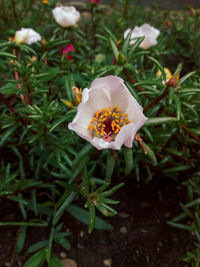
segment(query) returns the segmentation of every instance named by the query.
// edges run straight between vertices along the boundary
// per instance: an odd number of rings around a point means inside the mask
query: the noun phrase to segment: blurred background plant
[[[165,20],[166,12],[159,11],[156,7],[149,9],[133,5],[127,0],[120,1],[115,7],[106,8],[99,3],[89,1],[85,4],[75,4],[81,15],[80,21],[76,27],[63,28],[56,23],[51,12],[57,1],[19,1],[12,0],[0,2],[1,33],[0,38],[0,70],[1,77],[0,84],[0,120],[1,152],[0,191],[1,201],[12,201],[18,204],[21,214],[17,221],[0,222],[0,226],[19,226],[16,248],[18,254],[23,252],[28,227],[49,227],[49,237],[32,245],[26,252],[33,254],[23,266],[41,266],[46,262],[51,266],[62,266],[59,260],[52,252],[53,243],[57,243],[65,249],[70,250],[70,244],[67,238],[71,233],[63,230],[62,216],[66,211],[75,218],[88,225],[88,233],[92,232],[93,228],[110,230],[112,226],[96,214],[96,210],[105,216],[113,216],[118,212],[112,207],[119,202],[110,197],[123,186],[130,175],[139,183],[142,179],[147,183],[155,177],[177,180],[178,184],[188,187],[188,199],[181,206],[184,212],[169,224],[192,232],[197,240],[195,250],[188,253],[184,260],[192,262],[198,266],[200,260],[199,251],[200,242],[199,231],[199,204],[200,126],[199,51],[199,11],[191,9],[179,17],[173,16]],[[124,147],[119,151],[104,150],[99,151],[66,127],[72,121],[77,111],[77,93],[82,88],[89,88],[94,79],[109,74],[121,76],[131,93],[144,108],[144,113],[149,119],[141,129],[133,142],[133,148]],[[124,33],[127,28],[132,28],[148,23],[160,30],[157,45],[145,50],[139,47],[144,38],[139,36],[134,44],[130,44],[130,34],[124,39]],[[41,35],[42,40],[29,45],[16,43],[13,39],[16,31],[22,28],[32,28]],[[165,67],[171,68],[172,75],[167,81]],[[179,220],[189,219],[189,224],[180,223]],[[119,183],[111,178],[117,175]]]

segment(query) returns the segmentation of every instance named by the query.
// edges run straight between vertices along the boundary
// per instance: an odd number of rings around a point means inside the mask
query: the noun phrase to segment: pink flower
[[[109,148],[112,149],[119,150],[123,144],[128,147],[132,147],[134,136],[147,119],[143,113],[143,109],[131,94],[121,78],[114,76],[107,76],[107,77],[95,79],[90,88],[91,89],[85,88],[82,93],[82,100],[78,107],[77,113],[73,121],[69,123],[68,128],[75,131],[80,136],[88,141],[98,149],[100,150]]]
[[[70,54],[70,52],[74,52],[74,50],[75,50],[73,45],[71,44],[70,44],[63,46],[63,47],[61,51],[62,54],[66,54],[66,58],[69,60],[73,59],[72,58]]]
[[[97,4],[100,0],[89,0],[89,2],[93,4]]]

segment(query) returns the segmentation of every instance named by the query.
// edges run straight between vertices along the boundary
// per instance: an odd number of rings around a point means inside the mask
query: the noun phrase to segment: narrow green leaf
[[[54,255],[51,255],[50,261],[49,262],[48,267],[63,267],[63,265],[60,260],[59,258]]]
[[[90,153],[91,152],[95,150],[94,145],[93,147],[90,143],[86,143],[79,152],[74,159],[74,160],[72,164],[72,169],[74,170],[82,159],[84,157]]]
[[[134,44],[132,44],[128,54],[131,55],[133,54],[134,56],[134,50],[135,52],[136,48],[138,48],[140,44],[141,44],[145,37],[143,36],[141,37],[135,38],[136,40]]]
[[[98,202],[96,203],[95,204],[96,208],[105,216],[108,217],[113,216],[117,214],[117,212],[109,206],[101,202],[102,203]]]
[[[163,67],[162,66],[157,60],[150,56],[147,56],[148,58],[149,59],[155,63],[161,72],[162,74],[162,80],[165,81],[166,79],[166,74]]]
[[[68,250],[70,250],[71,246],[69,241],[65,238],[54,238],[54,241],[65,249]]]
[[[188,73],[187,74],[180,78],[179,83],[178,81],[178,85],[180,85],[186,80],[190,77],[195,73],[197,72],[193,71]]]
[[[174,96],[176,111],[176,116],[177,120],[180,120],[181,112],[181,103],[180,98],[176,95]]]
[[[173,117],[159,117],[157,118],[150,118],[145,122],[144,126],[150,126],[157,125],[165,123],[176,122],[178,121],[177,118]]]
[[[168,221],[167,223],[172,226],[180,229],[191,231],[191,227],[190,226],[178,223]]]
[[[169,90],[168,101],[169,105],[171,105],[174,99],[175,93],[175,89],[172,87],[170,87]]]
[[[109,36],[113,41],[113,42],[117,43],[117,39],[116,38],[113,34],[108,28],[104,26],[105,27],[103,27],[105,31],[109,34]]]
[[[96,219],[95,207],[94,204],[93,205],[90,201],[89,206],[89,224],[88,233],[91,233],[94,227]]]
[[[121,51],[123,54],[127,54],[130,41],[132,32],[132,30],[130,30],[126,38],[122,47]]]
[[[123,186],[124,186],[124,183],[121,183],[115,186],[109,190],[103,192],[99,194],[101,198],[102,197],[107,197],[113,194],[117,191]]]
[[[119,52],[117,47],[113,41],[114,40],[110,39],[111,46],[115,57],[117,61],[119,53]]]
[[[28,250],[27,249],[27,253],[34,253],[34,252],[39,250],[43,248],[48,246],[48,240],[42,240],[44,241],[40,241],[30,246]]]
[[[1,139],[0,146],[2,146],[12,134],[16,129],[17,127],[17,125],[14,126],[5,131]]]
[[[124,158],[125,162],[125,176],[129,175],[131,172],[133,168],[133,152],[132,148],[129,148],[124,146],[123,149]]]
[[[18,58],[14,55],[10,53],[6,52],[0,52],[0,56],[13,59],[17,59]]]
[[[183,171],[187,170],[191,168],[190,166],[182,165],[179,166],[166,169],[163,170],[163,173],[167,173],[165,174],[171,173]]]
[[[43,249],[37,252],[29,258],[23,266],[24,267],[41,267],[45,260],[45,257],[46,251],[47,250]]]
[[[148,145],[143,142],[144,147],[147,153],[147,155],[150,159],[154,167],[155,166],[157,165],[157,159],[154,152]]]
[[[76,194],[75,192],[71,192],[60,207],[59,208],[56,213],[54,217],[54,225],[56,225],[62,215],[67,207],[73,200]]]
[[[108,184],[109,183],[111,182],[111,178],[113,173],[116,160],[114,156],[112,155],[112,151],[109,150],[107,154],[106,166],[105,175],[105,180]]]
[[[74,217],[78,220],[85,224],[89,225],[89,212],[86,210],[74,205],[71,205],[67,207],[67,211]],[[104,230],[111,230],[112,228],[112,226],[111,225],[100,218],[96,216],[96,221],[94,227],[94,228]]]
[[[17,253],[21,253],[22,249],[23,251],[25,241],[26,239],[26,233],[27,227],[23,227],[20,231],[17,238]]]

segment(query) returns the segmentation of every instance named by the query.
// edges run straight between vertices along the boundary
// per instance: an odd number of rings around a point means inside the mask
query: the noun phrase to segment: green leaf
[[[89,212],[86,210],[74,205],[70,205],[69,207],[68,205],[67,211],[74,217],[78,220],[85,224],[89,225]],[[111,230],[112,228],[112,226],[111,225],[100,218],[96,216],[96,220],[94,226],[94,228],[104,230]]]
[[[132,44],[128,54],[131,55],[133,54],[134,56],[134,51],[135,51],[138,46],[139,48],[140,43],[141,44],[145,37],[143,36],[141,37],[135,38],[133,38],[137,40],[135,42],[133,45]]]
[[[109,35],[113,42],[117,43],[117,39],[116,38],[108,28],[104,26],[103,29],[104,27],[104,29]]]
[[[100,202],[96,202],[98,203],[95,203],[96,208],[101,212],[104,216],[109,217],[113,216],[117,214],[117,212],[109,206],[104,203]]]
[[[144,126],[152,126],[161,124],[165,123],[176,122],[178,121],[177,118],[173,117],[159,117],[157,118],[150,118],[145,122]]]
[[[166,74],[163,67],[162,66],[157,60],[150,56],[147,56],[148,58],[149,59],[155,63],[161,72],[162,74],[162,80],[165,81],[166,79]]]
[[[179,86],[181,84],[190,77],[195,73],[197,72],[193,71],[189,73],[188,73],[182,77],[180,79],[178,83]]]
[[[176,111],[176,116],[177,120],[180,120],[181,112],[181,103],[180,98],[176,95],[174,96]]]
[[[59,208],[56,213],[54,217],[54,225],[56,225],[62,215],[67,207],[73,200],[76,194],[75,192],[71,192],[67,197],[63,203]]]
[[[156,166],[157,164],[157,159],[154,152],[148,145],[143,142],[144,147],[147,153],[147,155],[150,159],[152,162],[153,166]]]
[[[124,158],[125,162],[125,176],[129,175],[131,172],[133,168],[133,152],[132,148],[129,148],[124,146],[123,149]]]
[[[67,250],[71,250],[70,249],[71,246],[69,241],[65,238],[54,238],[54,241],[65,249]]]
[[[20,231],[17,238],[17,253],[21,253],[22,249],[23,251],[25,241],[26,239],[26,233],[27,227],[23,227]]]
[[[180,229],[185,230],[191,231],[191,227],[190,226],[178,223],[168,221],[167,223],[172,226]]]
[[[93,203],[89,202],[89,225],[88,232],[91,233],[94,227],[96,219],[95,207]]]
[[[119,53],[119,52],[117,47],[113,41],[114,40],[110,39],[111,46],[115,57],[117,61]]]
[[[122,47],[121,51],[123,54],[127,54],[128,49],[131,37],[132,31],[131,29],[128,34]]]
[[[51,132],[58,126],[64,122],[68,119],[66,115],[61,117],[60,117],[55,121],[53,125],[50,129],[49,132]]]
[[[95,150],[94,146],[89,143],[86,143],[79,152],[74,159],[73,163],[72,164],[72,169],[74,170],[82,159],[89,153]]]
[[[190,166],[182,165],[180,165],[180,166],[168,168],[169,169],[165,169],[164,168],[163,173],[167,173],[165,174],[171,173],[183,171],[187,170],[191,168]]]
[[[0,52],[0,56],[6,57],[7,58],[16,59],[18,58],[14,55],[10,53],[4,52]]]
[[[124,186],[124,183],[121,183],[115,186],[109,190],[103,192],[99,194],[101,198],[102,197],[107,197],[113,194],[117,191],[123,186]]]
[[[113,152],[109,150],[107,154],[106,166],[105,175],[105,180],[108,184],[109,183],[111,182],[111,178],[113,173],[116,160],[112,153]]]
[[[43,249],[39,251],[32,255],[26,262],[23,266],[24,267],[42,267],[42,265],[44,262],[45,261],[46,249]]]
[[[49,262],[48,267],[63,267],[63,265],[60,260],[59,258],[54,255],[51,255],[50,261]]]
[[[17,125],[14,126],[10,128],[6,131],[4,132],[2,138],[1,139],[0,146],[2,146],[12,134],[16,129],[17,127]]]
[[[40,241],[30,246],[28,250],[27,249],[27,253],[34,253],[34,252],[39,250],[43,248],[48,246],[48,240],[42,240],[44,241]]]

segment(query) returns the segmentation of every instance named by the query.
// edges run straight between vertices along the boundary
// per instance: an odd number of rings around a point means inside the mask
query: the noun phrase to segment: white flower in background
[[[41,40],[41,35],[32,29],[30,28],[22,28],[21,30],[17,31],[16,32],[14,37],[14,41],[19,44],[24,44],[24,43],[29,45],[40,40]]]
[[[75,26],[79,20],[80,18],[80,14],[76,9],[75,7],[71,6],[64,6],[60,5],[53,9],[52,11],[54,18],[58,24],[62,26],[63,27]]]
[[[131,34],[131,39],[130,44],[134,44],[136,41],[138,37],[145,37],[141,44],[139,46],[145,49],[149,49],[148,48],[157,44],[157,38],[160,33],[161,32],[157,29],[153,27],[148,24],[143,24],[143,25],[139,27],[137,26],[134,28]],[[126,38],[128,34],[131,30],[132,29],[127,29],[124,33],[124,38]]]
[[[128,147],[132,147],[133,140],[137,132],[147,119],[143,113],[143,109],[131,94],[121,78],[114,76],[107,76],[107,77],[95,79],[90,88],[91,89],[85,88],[82,93],[82,100],[78,107],[77,113],[73,121],[69,123],[68,128],[75,131],[80,136],[88,141],[98,149],[100,150],[109,148],[119,150],[123,144]]]

